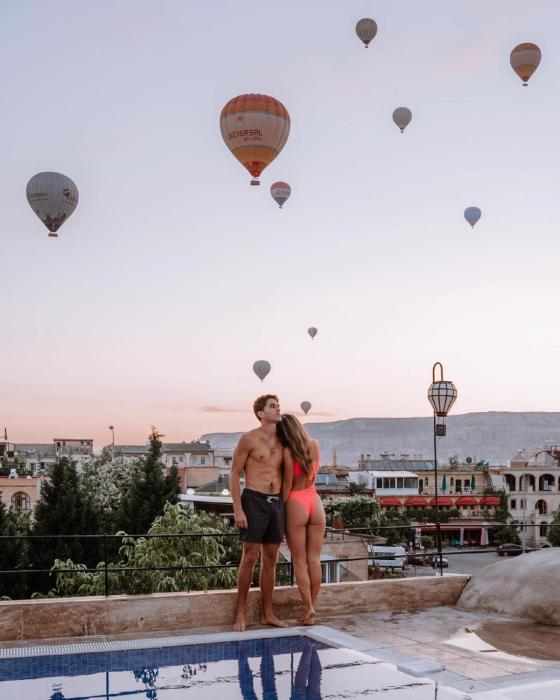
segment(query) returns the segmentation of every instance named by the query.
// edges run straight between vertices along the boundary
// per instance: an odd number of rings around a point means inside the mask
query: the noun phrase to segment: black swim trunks
[[[273,543],[278,544],[282,542],[284,534],[284,506],[282,494],[267,494],[245,488],[241,495],[241,504],[249,526],[245,529],[240,529],[240,539],[245,542],[260,543]]]

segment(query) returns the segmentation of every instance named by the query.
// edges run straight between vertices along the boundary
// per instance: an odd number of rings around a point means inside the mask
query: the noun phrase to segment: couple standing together
[[[242,436],[234,452],[230,483],[235,519],[243,545],[243,554],[238,570],[237,584],[238,590],[235,631],[244,631],[246,626],[246,605],[255,565],[261,552],[260,583],[262,602],[261,623],[281,627],[289,626],[273,614],[272,601],[275,584],[275,572],[279,549],[285,533],[292,560],[295,577],[304,607],[301,624],[314,625],[316,601],[322,578],[320,556],[325,527],[325,513],[315,487],[320,458],[318,442],[311,439],[297,418],[288,414],[281,415],[278,397],[270,393],[256,398],[253,409],[260,426]],[[244,472],[245,488],[241,494],[240,479]]]

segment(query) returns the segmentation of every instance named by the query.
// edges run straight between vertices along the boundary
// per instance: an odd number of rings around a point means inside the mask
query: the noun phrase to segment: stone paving
[[[485,613],[475,613],[452,607],[441,607],[408,613],[377,612],[340,616],[322,617],[320,623],[337,629],[370,642],[375,646],[411,658],[441,662],[447,670],[471,680],[479,680],[524,674],[547,670],[560,670],[560,628],[544,626]]]

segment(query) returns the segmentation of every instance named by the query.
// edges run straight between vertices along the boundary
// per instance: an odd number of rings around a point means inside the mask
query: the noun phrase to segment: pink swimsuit
[[[316,505],[317,493],[315,486],[315,483],[319,467],[319,458],[318,458],[313,470],[313,481],[311,486],[301,489],[291,490],[288,496],[288,499],[294,500],[302,505],[306,510],[309,518],[310,518]],[[295,460],[294,465],[294,477],[300,476],[304,474],[304,470],[299,462]]]

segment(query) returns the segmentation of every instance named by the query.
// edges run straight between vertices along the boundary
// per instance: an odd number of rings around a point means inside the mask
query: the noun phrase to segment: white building
[[[409,471],[391,471],[387,470],[379,471],[373,470],[367,471],[349,472],[348,476],[349,482],[363,485],[369,491],[373,493],[377,496],[411,496],[418,495],[419,491],[419,478],[417,474]]]
[[[512,519],[522,524],[521,536],[527,545],[538,547],[549,544],[547,539],[548,529],[560,505],[560,469],[558,459],[552,457],[551,453],[556,454],[558,452],[547,448],[536,451],[524,451],[515,459],[510,461],[510,466],[502,471],[508,497],[508,503]]]

